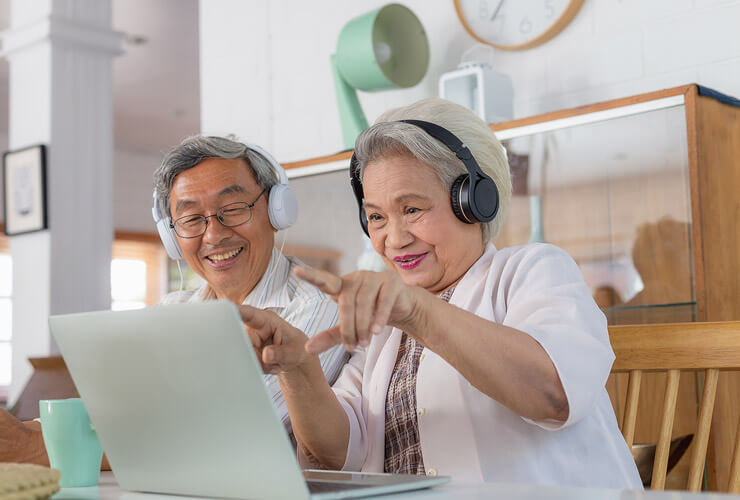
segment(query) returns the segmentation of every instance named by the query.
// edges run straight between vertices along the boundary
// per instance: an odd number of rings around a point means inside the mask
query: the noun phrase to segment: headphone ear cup
[[[355,155],[353,154],[350,163],[349,174],[350,172],[350,184],[358,206],[359,212],[359,220],[364,233],[369,237],[368,221],[364,207],[363,208],[364,193],[361,181],[359,178],[357,160]]]
[[[160,238],[169,257],[174,260],[179,260],[183,259],[183,254],[174,232],[169,225],[169,218],[157,220],[156,225]]]
[[[170,226],[170,217],[162,217],[162,214],[158,204],[157,193],[156,188],[153,191],[153,199],[152,216],[157,228],[161,240],[169,257],[174,260],[179,260],[183,259],[183,254],[174,231]]]
[[[271,225],[278,230],[286,229],[294,225],[297,219],[298,209],[298,205],[296,195],[289,185],[283,184],[278,184],[273,186],[270,190],[268,198],[268,214]]]
[[[466,191],[468,188],[469,174],[463,174],[456,179],[453,183],[450,190],[450,198],[453,212],[459,220],[470,225],[472,223],[467,216],[466,211],[467,207],[465,206],[468,198]]]
[[[474,220],[485,223],[494,219],[497,214],[499,206],[499,196],[498,189],[494,181],[490,178],[486,177],[477,181],[473,187],[468,186],[469,192],[469,211]]]
[[[360,224],[365,234],[365,235],[369,237],[368,221],[365,209],[361,207],[359,211]]]

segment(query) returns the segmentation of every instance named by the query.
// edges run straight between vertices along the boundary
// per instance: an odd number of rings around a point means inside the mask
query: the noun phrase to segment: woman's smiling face
[[[374,248],[383,258],[389,268],[395,270],[406,284],[422,287],[433,293],[438,294],[457,283],[484,251],[480,224],[466,224],[457,219],[451,208],[450,196],[433,168],[410,155],[395,155],[382,157],[367,164],[363,174],[364,205],[368,218],[368,230]]]

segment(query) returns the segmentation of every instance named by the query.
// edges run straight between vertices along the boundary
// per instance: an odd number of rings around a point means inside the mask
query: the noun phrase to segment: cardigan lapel
[[[388,388],[398,352],[402,335],[400,330],[393,328],[387,340],[383,343],[369,381],[369,386],[366,390],[368,401],[368,447],[367,461],[363,470],[371,470],[382,471],[384,467],[385,441],[385,405]]]

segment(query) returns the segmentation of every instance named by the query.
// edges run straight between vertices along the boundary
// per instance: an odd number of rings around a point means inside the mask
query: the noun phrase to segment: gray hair
[[[372,126],[361,133],[355,143],[355,155],[359,165],[361,180],[368,163],[395,155],[411,155],[434,169],[448,192],[456,178],[468,172],[464,165],[451,150],[417,126],[400,122],[398,120],[413,119],[431,122],[446,128],[454,134],[469,148],[483,172],[493,179],[499,191],[499,211],[492,221],[481,224],[483,241],[487,241],[497,236],[506,217],[512,190],[508,163],[505,150],[489,127],[470,110],[460,105],[438,98],[423,99],[408,106],[390,110],[381,115]]]
[[[269,161],[259,154],[231,136],[226,137],[195,135],[184,139],[181,143],[166,154],[161,164],[154,173],[154,183],[161,212],[165,216],[170,215],[170,192],[175,179],[179,174],[196,166],[206,158],[242,159],[253,174],[258,185],[269,193],[270,188],[278,183],[277,175]]]

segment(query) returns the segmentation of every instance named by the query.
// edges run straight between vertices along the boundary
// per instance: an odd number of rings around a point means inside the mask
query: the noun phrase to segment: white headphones
[[[288,184],[287,175],[282,167],[273,156],[259,146],[245,143],[246,148],[264,158],[271,166],[278,176],[279,183],[272,186],[268,194],[268,214],[271,225],[278,230],[286,229],[292,226],[297,220],[298,209],[297,200],[294,192]],[[152,215],[161,239],[169,257],[175,260],[180,260],[184,257],[169,216],[163,216],[159,206],[156,189],[153,192],[153,202]]]

